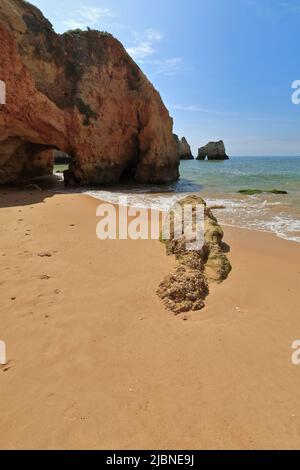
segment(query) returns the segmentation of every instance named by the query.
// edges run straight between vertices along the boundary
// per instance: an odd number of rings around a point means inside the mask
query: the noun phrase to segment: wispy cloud
[[[108,8],[104,8],[88,6],[85,6],[74,12],[74,16],[69,19],[63,21],[62,23],[67,27],[71,29],[83,29],[87,27],[91,27],[96,26],[99,22],[101,20],[114,17],[116,16],[115,13]]]
[[[156,74],[163,74],[169,76],[175,75],[182,71],[184,68],[184,63],[183,59],[179,57],[174,57],[176,58],[165,59],[159,60],[161,59],[152,59],[154,60],[149,59],[143,60],[141,59],[137,61],[142,65],[148,65],[153,66],[155,75]]]
[[[176,58],[167,59],[161,62],[158,69],[158,73],[169,75],[173,75],[176,74],[182,70],[183,64],[183,59],[179,57],[174,57]]]
[[[142,41],[142,42],[135,46],[128,48],[127,47],[127,51],[135,60],[144,59],[149,56],[150,56],[156,52],[151,42],[147,41]]]
[[[161,41],[163,39],[163,35],[159,30],[153,29],[147,29],[145,32],[145,34],[148,40],[153,41]]]
[[[203,113],[215,115],[224,116],[228,116],[228,113],[216,110],[201,107],[197,105],[193,104],[187,105],[176,104],[172,104],[168,106],[172,109],[182,111],[194,113]]]
[[[182,69],[183,63],[183,59],[179,57],[160,59],[152,57],[159,52],[157,49],[159,44],[164,38],[163,34],[158,29],[146,29],[142,34],[134,33],[134,45],[127,48],[127,52],[137,61],[142,65],[149,65],[154,67],[154,73],[158,74],[173,75],[178,73]]]
[[[135,38],[133,46],[127,48],[127,52],[136,60],[142,60],[150,56],[156,52],[155,46],[154,44],[162,40],[163,36],[161,32],[157,30],[153,29],[146,29],[142,34],[134,33]]]
[[[231,122],[248,122],[259,123],[264,122],[277,124],[282,126],[286,123],[288,125],[293,122],[297,122],[297,118],[288,118],[280,116],[257,114],[221,111],[207,108],[201,107],[195,104],[185,105],[179,104],[175,104],[167,103],[167,107],[171,110],[181,111],[186,112],[192,113],[200,115],[210,115],[209,117],[197,116],[197,121],[201,123],[202,119],[204,123],[212,122],[213,123],[222,121]]]

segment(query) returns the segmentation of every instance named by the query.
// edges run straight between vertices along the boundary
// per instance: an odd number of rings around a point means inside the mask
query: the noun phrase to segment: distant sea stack
[[[35,175],[43,175],[53,168],[53,150],[59,150],[71,156],[72,161],[68,175],[68,182],[81,185],[101,185],[115,183],[126,177],[142,183],[168,183],[179,179],[179,154],[173,135],[173,122],[159,94],[129,55],[120,42],[110,34],[93,30],[76,30],[56,35],[51,24],[36,7],[22,0],[0,0],[0,80],[6,83],[6,105],[0,105],[0,184],[10,183]]]
[[[229,158],[226,153],[225,148],[224,142],[221,140],[217,142],[210,142],[206,145],[200,148],[199,147],[197,160],[205,160],[206,158],[209,160],[228,160]]]
[[[182,137],[181,141],[178,136],[175,134],[174,133],[174,138],[176,143],[179,155],[180,160],[193,160],[194,158],[191,151],[191,148],[187,141],[185,137]]]

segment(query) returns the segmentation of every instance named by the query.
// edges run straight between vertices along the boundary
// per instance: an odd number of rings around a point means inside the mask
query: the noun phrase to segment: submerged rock
[[[226,279],[231,270],[231,266],[223,250],[222,242],[223,236],[223,231],[210,209],[207,208],[204,200],[197,196],[188,196],[178,203],[182,207],[186,204],[191,204],[194,212],[196,209],[196,205],[200,204],[204,205],[204,243],[202,248],[198,250],[188,250],[186,245],[187,241],[186,235],[182,235],[179,239],[175,239],[174,234],[171,229],[171,235],[170,240],[165,240],[166,250],[168,255],[174,254],[179,263],[172,274],[166,277],[160,284],[157,293],[163,301],[167,308],[178,314],[189,311],[202,309],[205,305],[204,301],[209,292],[209,285],[216,282],[219,283]],[[171,220],[174,220],[174,216],[171,211]]]
[[[247,189],[239,190],[238,193],[245,195],[251,195],[264,194],[264,193],[268,194],[287,195],[288,193],[287,191],[283,190],[274,189],[268,190],[255,189],[249,188],[251,189]]]
[[[200,148],[199,147],[197,160],[205,160],[206,158],[209,160],[228,160],[229,158],[226,153],[225,148],[224,142],[221,140],[217,142],[210,142],[205,146]]]
[[[174,133],[174,138],[176,143],[179,155],[180,160],[193,160],[194,158],[191,151],[191,148],[187,141],[185,137],[182,137],[181,141],[178,136],[175,134]]]
[[[78,184],[111,184],[126,176],[145,183],[167,183],[178,179],[179,156],[172,132],[173,122],[158,93],[126,51],[120,42],[111,35],[93,30],[84,31],[78,30],[70,31],[60,35],[55,33],[50,23],[35,6],[22,0],[0,0],[0,38],[1,48],[0,61],[1,79],[6,85],[6,105],[0,105],[0,183],[13,182],[23,178],[51,173],[53,169],[53,150],[57,149],[71,156],[70,180]]]

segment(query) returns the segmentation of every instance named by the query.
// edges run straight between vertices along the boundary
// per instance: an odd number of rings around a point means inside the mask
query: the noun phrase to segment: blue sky
[[[194,152],[208,141],[224,139],[228,155],[300,155],[300,107],[292,104],[292,82],[300,78],[300,69],[298,65],[298,45],[300,34],[300,0],[66,0],[32,0],[52,23],[56,31],[61,33],[69,29],[90,27],[111,32],[120,40],[161,94],[174,120],[174,130],[181,136],[185,136],[191,144]]]

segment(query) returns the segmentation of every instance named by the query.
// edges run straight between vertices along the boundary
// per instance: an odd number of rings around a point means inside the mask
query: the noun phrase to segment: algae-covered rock
[[[205,305],[204,301],[209,292],[209,284],[213,282],[221,282],[226,278],[231,270],[231,266],[222,248],[223,231],[210,209],[207,208],[204,200],[197,196],[188,196],[178,203],[182,208],[186,205],[192,205],[192,213],[195,214],[197,205],[204,205],[204,224],[199,223],[198,221],[192,220],[184,235],[180,236],[177,240],[174,234],[174,223],[179,214],[175,211],[170,213],[171,227],[170,240],[165,240],[166,249],[167,255],[174,255],[179,263],[174,272],[163,280],[160,284],[157,293],[168,309],[172,310],[176,314],[193,310],[201,310]],[[192,250],[187,249],[187,242],[193,242],[195,237],[195,230],[199,230],[204,227],[204,238],[202,247],[198,249]]]
[[[287,191],[283,190],[273,189],[269,190],[265,190],[249,188],[250,189],[246,189],[240,190],[237,192],[244,195],[256,195],[265,193],[268,194],[276,194],[280,195],[281,194],[285,195],[288,194]]]

